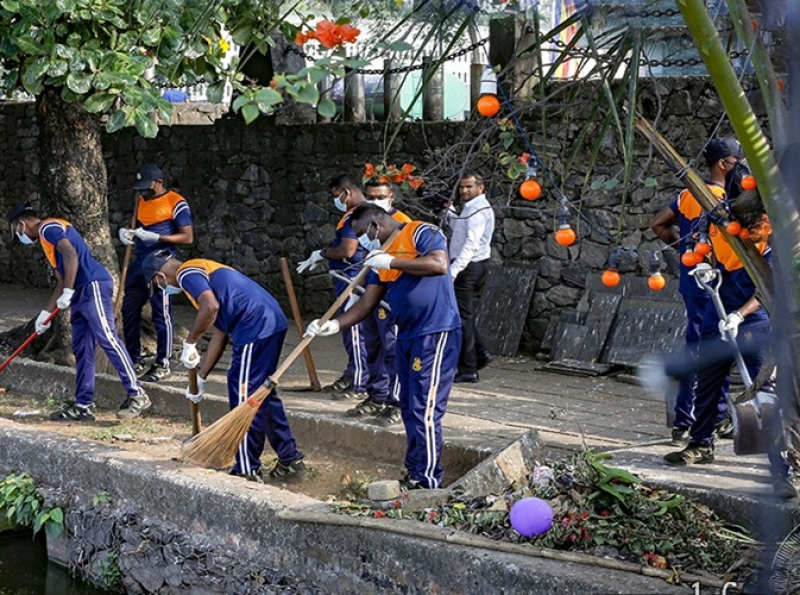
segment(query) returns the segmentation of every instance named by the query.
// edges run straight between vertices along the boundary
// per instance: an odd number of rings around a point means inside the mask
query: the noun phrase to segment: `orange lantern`
[[[480,114],[486,117],[493,117],[500,111],[500,103],[498,99],[495,95],[484,95],[479,98],[477,105],[477,109]]]
[[[728,234],[733,235],[737,235],[742,231],[742,227],[740,223],[736,221],[732,221],[727,224],[725,229]]]
[[[740,239],[744,241],[745,241],[749,240],[751,236],[751,232],[746,228],[742,228],[740,232],[737,234]]]
[[[741,181],[741,185],[744,190],[752,190],[756,188],[756,182],[755,178],[751,175],[745,175]]]
[[[557,212],[557,216],[559,227],[555,234],[555,239],[558,244],[567,247],[575,243],[577,235],[570,225],[569,220],[569,209],[565,198],[562,198],[559,208]]]
[[[658,291],[662,290],[666,285],[666,280],[663,275],[659,272],[651,275],[648,280],[648,285],[651,290]]]
[[[611,269],[606,269],[601,276],[601,280],[604,285],[608,287],[615,287],[620,283],[621,279],[621,274],[617,270]]]
[[[712,247],[710,243],[701,241],[695,246],[695,253],[700,255],[701,257],[706,256],[711,253]]]
[[[528,178],[520,185],[520,195],[527,200],[535,200],[541,196],[541,186],[537,180],[533,178]]]
[[[692,250],[687,250],[681,257],[681,262],[684,266],[689,267],[694,267],[702,261],[702,256]]]

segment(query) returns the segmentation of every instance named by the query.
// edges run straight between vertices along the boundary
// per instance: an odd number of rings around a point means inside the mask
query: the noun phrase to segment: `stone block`
[[[523,480],[531,474],[536,464],[536,457],[541,456],[543,446],[536,430],[530,430],[480,463],[451,485],[449,490],[471,496],[479,496],[491,494],[500,494],[510,485],[519,480]]]
[[[406,492],[401,499],[401,506],[404,512],[415,512],[430,508],[434,508],[446,504],[452,495],[450,490],[442,489],[420,489]]]
[[[368,487],[368,499],[376,501],[383,501],[394,500],[400,497],[401,493],[400,484],[398,480],[385,480],[371,483]]]

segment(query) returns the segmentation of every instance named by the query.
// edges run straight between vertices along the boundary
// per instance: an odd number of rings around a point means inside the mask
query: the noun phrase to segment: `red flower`
[[[365,170],[364,177],[367,178],[371,178],[375,176],[376,170],[374,166],[370,163],[366,163],[365,166]]]
[[[403,173],[407,174],[407,175],[412,173],[414,171],[415,167],[412,165],[408,163],[404,163],[402,167],[402,169]]]
[[[300,31],[298,31],[295,38],[294,42],[298,45],[303,45],[308,42],[310,38],[307,34]]]
[[[527,166],[529,162],[530,157],[530,153],[523,153],[519,158],[519,162],[522,164]]]
[[[396,174],[391,176],[391,180],[394,182],[398,183],[402,182],[405,178],[404,174],[400,173],[401,174]]]
[[[357,38],[361,31],[357,28],[353,27],[348,24],[344,24],[339,27],[339,33],[343,43],[356,43]]]
[[[411,188],[415,190],[422,186],[425,180],[420,176],[409,176],[407,183]]]
[[[338,31],[338,27],[334,23],[324,20],[317,23],[315,32],[316,34],[316,39],[320,42],[322,46],[329,50],[334,48],[342,42],[341,38]]]
[[[387,516],[382,511],[378,510],[379,511],[375,511],[374,516],[376,518],[384,518]]]
[[[389,183],[391,181],[389,176],[379,176],[377,180],[383,184]]]

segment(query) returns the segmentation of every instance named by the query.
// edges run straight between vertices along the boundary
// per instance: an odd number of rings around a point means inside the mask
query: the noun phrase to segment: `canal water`
[[[70,576],[66,570],[48,561],[44,532],[40,532],[34,540],[30,533],[0,533],[0,595],[107,595],[105,591],[99,590]]]

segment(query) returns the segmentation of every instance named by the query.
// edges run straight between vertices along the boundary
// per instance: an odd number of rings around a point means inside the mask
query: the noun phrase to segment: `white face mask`
[[[385,212],[390,212],[392,207],[392,199],[369,199],[368,202],[377,206],[381,207]]]
[[[369,236],[369,229],[373,223],[370,223],[365,233],[359,236],[358,240],[361,246],[368,251],[377,250],[381,248],[381,242],[377,237],[372,240]]]
[[[23,245],[33,245],[35,242],[24,233],[24,226],[21,225],[20,228],[23,231],[17,231],[15,232],[18,239]]]
[[[347,191],[343,191],[340,195],[334,198],[334,205],[338,210],[342,212],[346,212],[347,208],[346,201]],[[340,199],[345,196],[345,200],[344,202]]]

